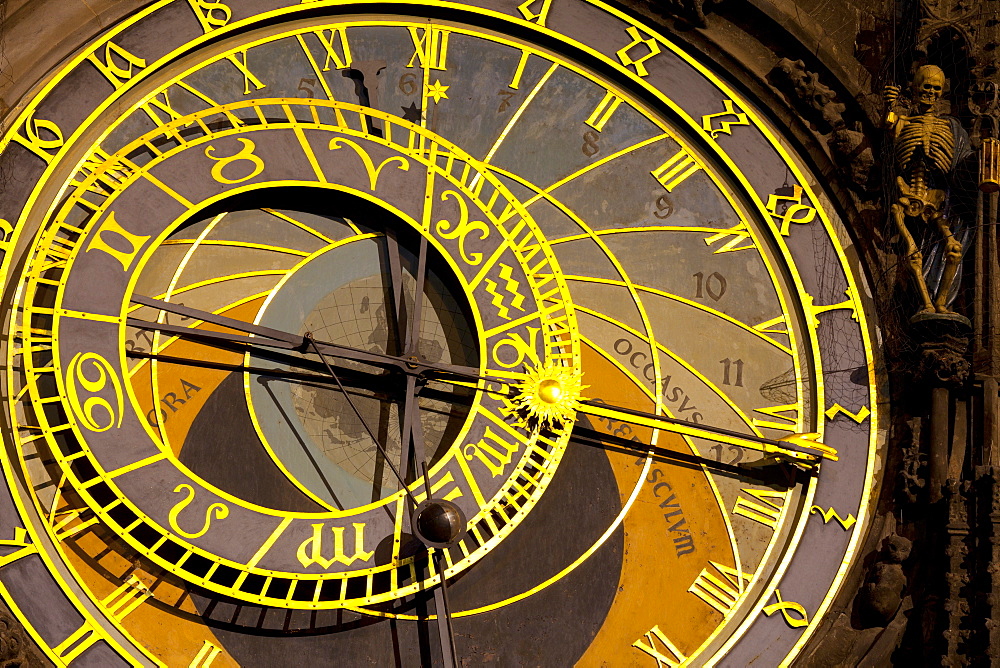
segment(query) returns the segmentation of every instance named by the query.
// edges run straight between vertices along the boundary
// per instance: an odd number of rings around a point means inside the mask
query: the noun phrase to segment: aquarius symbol
[[[522,307],[525,297],[517,291],[519,283],[511,277],[513,270],[510,266],[501,263],[499,277],[505,281],[504,289],[513,297],[509,306],[523,312],[526,310]],[[510,311],[503,303],[504,296],[496,291],[497,283],[487,277],[484,282],[486,283],[486,291],[495,297],[490,304],[497,307],[499,316],[507,320],[511,320]]]

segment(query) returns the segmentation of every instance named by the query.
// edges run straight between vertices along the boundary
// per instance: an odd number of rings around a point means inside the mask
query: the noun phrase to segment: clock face
[[[0,593],[49,658],[59,664],[300,665],[305,661],[385,665],[442,664],[445,585],[457,661],[518,665],[628,665],[777,664],[798,654],[838,592],[867,524],[878,443],[877,389],[866,293],[847,234],[807,171],[756,108],[658,32],[594,0],[412,4],[401,3],[168,0],[153,4],[90,46],[45,84],[0,145],[9,180],[2,200],[6,320],[5,513],[0,513]],[[430,548],[413,509],[429,504],[455,509],[458,538]]]

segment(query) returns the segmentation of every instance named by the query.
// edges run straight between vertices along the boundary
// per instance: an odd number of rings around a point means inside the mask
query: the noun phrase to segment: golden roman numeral
[[[0,556],[0,568],[29,555],[37,552],[37,548],[28,538],[27,532],[24,528],[18,527],[14,529],[14,538],[10,540],[0,540],[0,546],[20,548],[8,555]]]
[[[206,640],[198,653],[187,668],[209,668],[214,660],[222,652],[221,648],[217,647],[210,642]]]
[[[414,52],[406,67],[413,67],[415,60],[419,62],[420,67],[437,70],[446,70],[447,47],[450,31],[439,27],[432,26],[427,28],[409,27],[409,31],[414,47]]]
[[[714,573],[707,568],[703,569],[691,586],[687,591],[697,596],[712,607],[724,615],[732,610],[738,599],[753,576],[723,565],[710,561],[710,566],[715,569]]]
[[[348,549],[345,545],[345,533],[348,527],[328,527],[322,523],[312,524],[313,535],[301,543],[296,554],[299,561],[305,568],[312,564],[317,564],[327,570],[336,563],[340,563],[348,567],[356,561],[368,562],[374,555],[374,551],[365,551],[365,540],[364,533],[366,523],[352,523],[353,543],[353,554],[348,554]],[[323,556],[325,542],[323,536],[328,528],[333,535],[333,556],[328,559]]]
[[[545,26],[548,14],[553,0],[524,0],[517,8],[525,20],[533,22],[541,26]]]
[[[117,88],[124,86],[135,74],[136,67],[141,71],[146,65],[145,59],[138,57],[117,44],[109,41],[104,46],[104,58],[99,58],[96,52],[90,54],[87,59]]]
[[[531,55],[529,51],[523,50],[511,81],[509,88],[516,90],[519,88],[521,81],[529,56]]]
[[[251,82],[257,91],[267,86],[249,70],[247,63],[247,50],[244,49],[238,54],[233,54],[226,57],[237,67],[243,75],[244,79],[244,95],[250,95],[250,87]]]
[[[329,71],[331,59],[336,66],[336,70],[349,68],[353,61],[349,45],[345,26],[338,28],[333,28],[326,31],[322,29],[314,31],[326,51],[326,59],[324,64],[323,71]],[[337,52],[336,47],[338,36],[342,55]],[[329,35],[325,34],[329,31]]]
[[[152,592],[139,579],[136,575],[131,575],[124,583],[101,601],[102,605],[109,614],[119,622],[123,620],[151,596]]]
[[[608,91],[591,115],[585,122],[597,131],[602,132],[603,128],[619,106],[624,100],[613,92]]]
[[[188,0],[200,23],[203,29],[206,34],[212,31],[225,26],[231,20],[232,14],[232,10],[226,3],[219,0]]]
[[[72,253],[79,244],[79,236],[83,230],[63,225],[52,230],[44,245],[44,254],[34,259],[32,263],[32,273],[38,276],[51,269],[64,267]],[[69,234],[72,238],[60,235],[59,231]]]
[[[742,491],[756,499],[755,501],[739,496],[732,512],[767,526],[774,530],[776,527],[788,493],[769,490],[756,490],[743,488]],[[780,504],[776,502],[780,500]]]
[[[492,478],[502,475],[506,467],[512,461],[514,453],[518,451],[521,445],[515,438],[513,443],[508,442],[487,426],[484,435],[478,442],[465,444],[462,451],[466,460],[471,462],[476,459],[491,472]]]
[[[80,169],[72,183],[75,187],[86,185],[85,191],[96,194],[105,199],[114,193],[124,190],[126,184],[135,174],[139,169],[137,165],[123,158],[112,161],[112,156],[102,149],[98,148],[88,155],[81,164]],[[88,205],[96,211],[100,208],[101,204],[90,201],[81,196],[77,199],[79,203]]]
[[[795,433],[798,429],[799,414],[801,410],[801,405],[797,403],[792,404],[782,405],[757,409],[752,409],[756,412],[765,414],[783,422],[753,418],[752,422],[754,426],[786,431]],[[781,413],[793,412],[792,416],[781,415]]]
[[[632,646],[651,656],[656,662],[657,668],[664,666],[671,668],[676,668],[688,659],[666,636],[660,629],[658,624],[644,634],[646,642],[641,638],[634,642]],[[657,640],[665,649],[661,652],[657,647]],[[669,651],[669,655],[664,653]]]
[[[62,642],[53,648],[53,652],[63,665],[67,665],[71,663],[84,652],[100,640],[100,638],[89,622],[85,622],[82,626],[71,634]]]
[[[677,153],[656,169],[650,173],[669,193],[691,175],[701,168],[692,155],[682,148]]]
[[[748,241],[750,234],[745,222],[741,221],[740,223],[733,227],[724,230],[705,239],[705,244],[709,246],[723,240],[727,240],[720,247],[712,252],[716,254],[751,249],[756,248],[752,240]],[[748,242],[744,245],[739,245],[745,242]]]
[[[169,91],[165,90],[151,97],[142,107],[146,114],[157,124],[161,125],[180,118],[182,114],[178,112],[171,106],[169,96]],[[153,109],[158,109],[166,115],[165,117],[158,113]]]

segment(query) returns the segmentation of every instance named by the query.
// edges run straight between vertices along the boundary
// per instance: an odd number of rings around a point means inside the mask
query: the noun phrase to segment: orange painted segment
[[[194,420],[219,385],[233,372],[184,364],[158,361],[156,365],[158,395],[156,409],[160,415],[154,415],[151,375],[152,365],[148,362],[132,376],[131,381],[142,412],[152,424],[157,419],[174,456],[179,455]],[[243,362],[243,354],[179,337],[159,353],[169,356],[238,365]],[[233,307],[221,314],[231,318],[252,322],[265,300],[261,298]],[[235,330],[203,322],[194,329],[234,333],[240,333]]]
[[[702,467],[685,463],[654,460],[638,497],[624,521],[623,565],[617,595],[604,623],[578,666],[604,666],[609,657],[617,657],[616,665],[653,665],[654,658],[631,646],[656,625],[685,654],[700,646],[722,621],[723,615],[687,590],[710,561],[733,567],[734,556],[722,510]],[[648,396],[607,360],[585,344],[583,348],[583,366],[591,395],[619,406],[651,412],[656,408]],[[607,451],[624,502],[633,489],[645,461],[641,456]],[[693,452],[681,436],[660,432],[657,446],[693,455]],[[609,434],[621,429],[621,423],[604,420],[592,420],[594,428]],[[643,443],[649,443],[650,429],[635,427],[625,437],[637,436]],[[615,388],[616,395],[601,396],[598,388]]]

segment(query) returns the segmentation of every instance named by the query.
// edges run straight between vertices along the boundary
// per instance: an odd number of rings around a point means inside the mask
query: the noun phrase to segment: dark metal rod
[[[343,393],[353,411],[382,455],[399,482],[403,491],[416,507],[416,502],[396,467],[389,458],[384,448],[366,421],[340,381],[339,378],[332,368],[312,337],[307,335],[305,338],[312,346],[317,354],[323,362],[328,372]]]
[[[813,452],[796,448],[792,443],[743,433],[699,423],[691,423],[687,421],[647,412],[588,400],[580,400],[578,404],[613,410],[627,414],[659,421],[663,423],[691,426],[701,430],[722,435],[774,445],[787,450],[812,455],[816,454]]]

